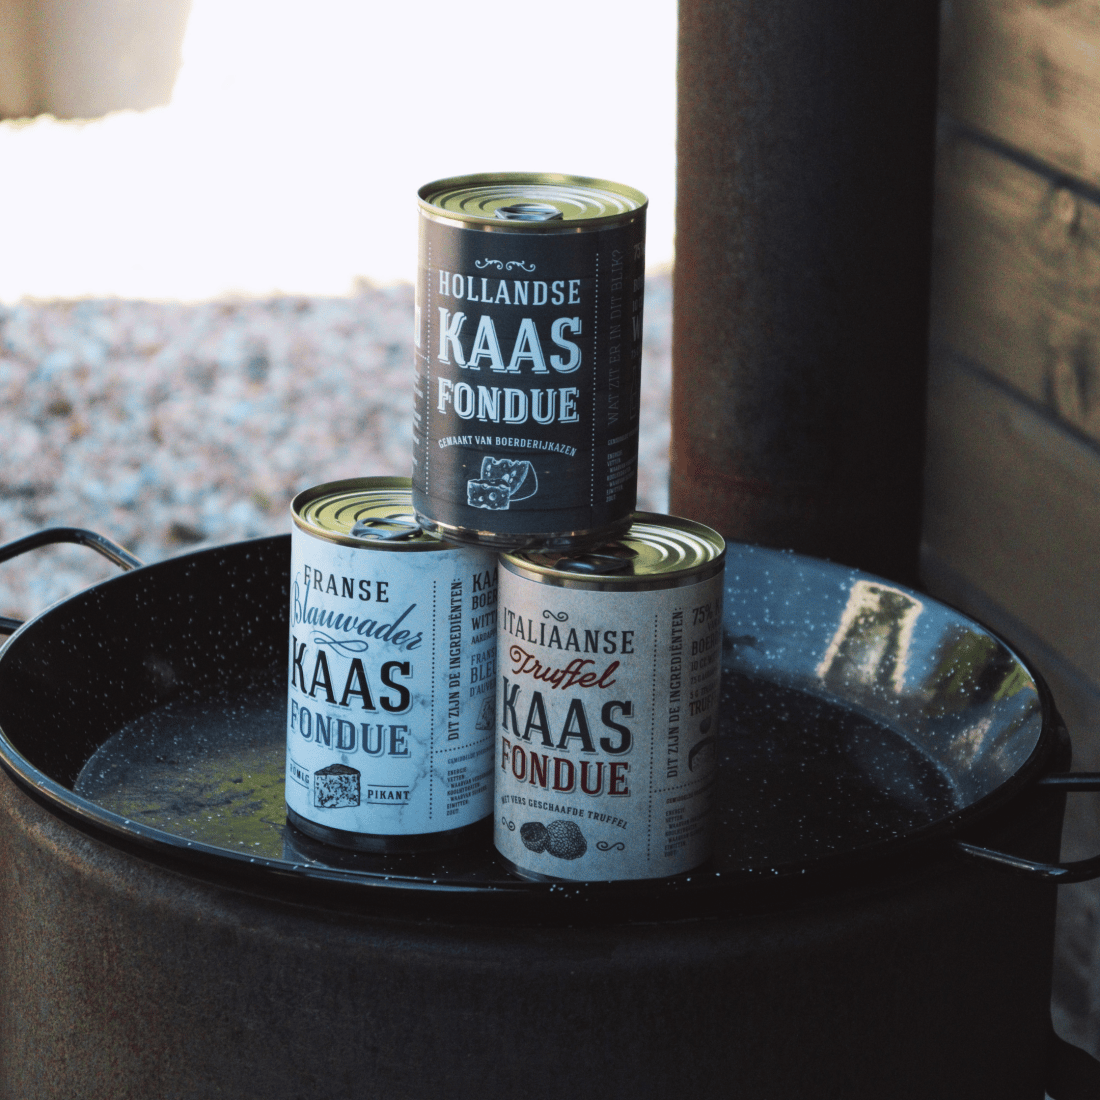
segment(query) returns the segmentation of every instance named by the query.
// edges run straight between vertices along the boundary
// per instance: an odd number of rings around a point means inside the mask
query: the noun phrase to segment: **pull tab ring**
[[[396,515],[388,517],[379,517],[371,516],[357,520],[349,532],[352,537],[383,541],[404,541],[420,535],[421,529],[414,519],[403,515]]]

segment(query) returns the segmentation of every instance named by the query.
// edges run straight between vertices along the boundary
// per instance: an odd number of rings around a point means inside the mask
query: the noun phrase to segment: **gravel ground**
[[[289,530],[288,503],[295,493],[314,484],[345,477],[407,473],[411,467],[412,288],[364,286],[347,298],[284,297],[191,304],[112,300],[22,303],[0,309],[0,543],[60,524],[90,528],[121,543],[146,562],[198,547]],[[638,506],[657,511],[667,510],[671,310],[671,278],[663,274],[647,278]],[[116,570],[89,549],[69,546],[44,549],[0,565],[0,614],[22,619]]]

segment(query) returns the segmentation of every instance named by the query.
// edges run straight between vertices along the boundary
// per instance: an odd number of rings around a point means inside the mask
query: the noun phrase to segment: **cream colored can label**
[[[486,817],[491,810],[497,599],[496,556],[474,549],[405,552],[347,546],[322,540],[295,529],[292,536],[290,653],[286,775],[286,805],[307,820],[339,830],[372,835],[417,835],[451,830]]]
[[[614,592],[568,589],[531,582],[502,568],[498,656],[495,845],[502,855],[523,872],[571,880],[645,879],[674,875],[699,865],[710,856],[717,758],[718,708],[721,660],[722,574],[690,586],[643,592]]]

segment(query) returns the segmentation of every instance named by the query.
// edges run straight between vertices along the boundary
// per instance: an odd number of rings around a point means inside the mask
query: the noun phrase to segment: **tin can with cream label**
[[[452,546],[424,533],[413,516],[409,478],[377,477],[330,483],[302,492],[293,500],[286,789],[288,821],[307,835],[330,844],[369,851],[404,852],[449,847],[464,842],[491,811],[491,764],[495,678],[497,570],[495,555],[477,548]]]
[[[437,181],[419,189],[420,243],[416,304],[413,501],[420,523],[449,539],[507,550],[529,546],[566,548],[597,543],[627,528],[636,500],[646,197],[634,189],[607,181],[551,174],[507,173]]]
[[[725,545],[721,536],[703,525],[675,517],[636,513],[628,531],[619,539],[589,552],[521,551],[501,557],[494,835],[496,848],[516,871],[528,877],[579,880],[649,879],[676,875],[705,863],[711,853],[715,794]]]

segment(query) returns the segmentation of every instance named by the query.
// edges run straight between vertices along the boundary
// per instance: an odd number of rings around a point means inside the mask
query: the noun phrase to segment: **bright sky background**
[[[194,0],[184,45],[184,61],[170,106],[142,112],[120,112],[92,122],[0,123],[0,192],[6,219],[0,242],[0,298],[109,296],[204,299],[229,292],[344,294],[359,275],[380,282],[413,279],[416,254],[415,190],[432,179],[478,171],[531,170],[577,173],[630,183],[650,196],[647,258],[651,268],[671,263],[673,246],[676,0],[567,0],[551,5],[487,5],[426,0],[405,4],[342,0]]]

